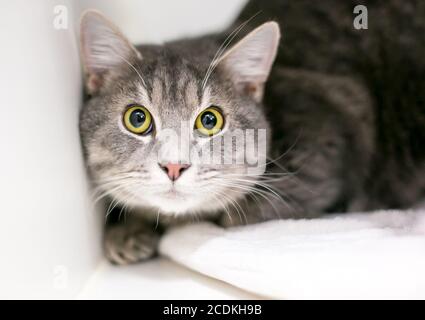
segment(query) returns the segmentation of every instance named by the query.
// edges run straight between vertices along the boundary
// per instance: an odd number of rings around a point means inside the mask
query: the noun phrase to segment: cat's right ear
[[[100,90],[107,80],[108,76],[115,71],[118,67],[124,63],[128,64],[135,60],[141,58],[140,54],[115,25],[100,13],[94,10],[88,10],[81,16],[80,35],[82,57],[86,79],[86,86],[89,93],[94,94]]]

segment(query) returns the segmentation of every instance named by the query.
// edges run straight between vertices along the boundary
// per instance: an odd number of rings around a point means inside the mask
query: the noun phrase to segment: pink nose
[[[173,181],[177,180],[186,169],[190,167],[190,165],[167,163],[169,164],[163,165],[159,164],[159,165],[167,174],[171,181]]]

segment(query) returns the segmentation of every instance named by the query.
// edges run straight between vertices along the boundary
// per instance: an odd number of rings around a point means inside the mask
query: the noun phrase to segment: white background
[[[0,298],[73,298],[84,285],[101,259],[101,243],[102,211],[93,209],[80,148],[78,129],[78,113],[81,106],[81,75],[76,32],[81,11],[87,7],[97,8],[109,16],[133,42],[158,42],[182,36],[195,35],[218,30],[228,25],[243,4],[245,0],[218,0],[210,1],[188,0],[141,0],[109,1],[99,0],[65,1],[43,0],[36,1],[18,0],[11,1],[0,0],[0,122],[0,192],[1,200],[0,243]],[[61,4],[66,5],[69,15],[69,29],[57,30],[53,27],[54,7]]]

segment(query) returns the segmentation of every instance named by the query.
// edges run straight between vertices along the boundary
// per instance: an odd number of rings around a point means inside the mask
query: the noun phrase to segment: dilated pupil
[[[137,128],[142,126],[145,121],[146,117],[145,113],[141,110],[136,110],[132,112],[130,116],[130,122],[133,126]]]
[[[211,112],[205,112],[202,116],[201,120],[203,127],[209,130],[213,129],[216,125],[217,123],[217,119],[215,115]]]

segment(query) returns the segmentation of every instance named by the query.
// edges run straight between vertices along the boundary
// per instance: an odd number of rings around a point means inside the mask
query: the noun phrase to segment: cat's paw
[[[111,263],[119,265],[125,265],[134,263],[149,259],[156,254],[159,239],[159,235],[152,231],[144,229],[146,228],[137,229],[129,228],[125,225],[119,225],[115,226],[112,226],[107,229],[105,235],[105,251],[106,257]]]

